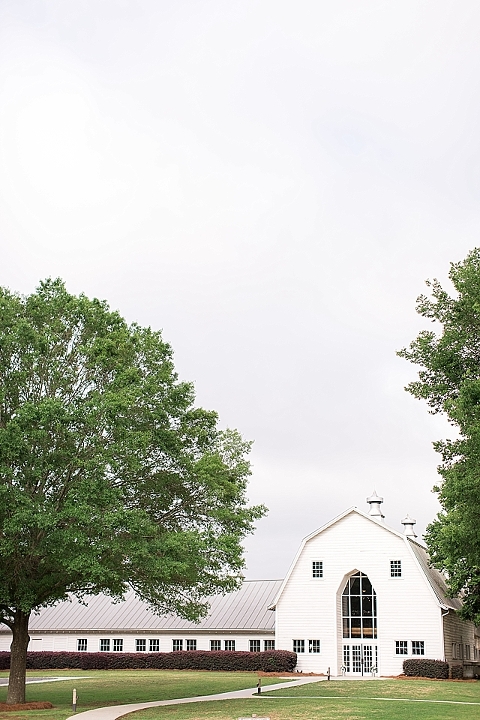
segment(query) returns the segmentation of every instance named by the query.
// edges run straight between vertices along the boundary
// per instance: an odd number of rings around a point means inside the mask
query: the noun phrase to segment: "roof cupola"
[[[383,498],[378,496],[375,490],[374,490],[373,494],[365,500],[370,504],[369,515],[375,519],[382,521],[385,517],[382,512],[380,507],[383,502]]]
[[[417,536],[415,532],[413,527],[416,523],[416,520],[410,518],[408,514],[407,515],[402,521],[401,521],[404,526],[404,534],[407,536],[415,538]]]

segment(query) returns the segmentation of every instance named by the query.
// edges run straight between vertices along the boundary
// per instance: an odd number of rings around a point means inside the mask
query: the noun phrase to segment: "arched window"
[[[342,595],[342,603],[343,637],[357,639],[366,638],[370,639],[377,638],[377,619],[376,594],[368,577],[360,571],[349,578]]]

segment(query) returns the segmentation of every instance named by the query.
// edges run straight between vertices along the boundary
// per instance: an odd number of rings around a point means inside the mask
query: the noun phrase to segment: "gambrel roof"
[[[436,596],[439,603],[442,607],[455,610],[459,610],[462,605],[460,598],[450,598],[448,595],[445,578],[442,573],[430,565],[429,556],[425,548],[421,545],[408,537],[409,544],[420,566],[428,580]]]
[[[69,602],[61,602],[54,606],[43,609],[37,614],[32,614],[29,626],[29,634],[94,632],[155,633],[182,631],[207,632],[264,632],[273,633],[274,625],[274,614],[267,609],[272,602],[281,584],[282,580],[269,580],[265,581],[244,581],[239,590],[222,596],[218,595],[208,598],[210,609],[208,616],[198,624],[171,615],[161,616],[154,614],[147,604],[136,597],[133,591],[128,592],[124,601],[115,603],[105,595],[94,596],[87,599],[87,605],[82,604],[74,598]],[[0,632],[9,632],[6,627],[0,625]]]
[[[369,515],[355,507],[351,507],[338,516],[304,538],[289,570],[274,600],[269,609],[274,610],[281,595],[305,546],[308,542],[351,514],[355,513],[378,526],[401,539],[407,546],[431,591],[438,605],[444,609],[460,610],[462,604],[460,599],[449,597],[444,576],[437,570],[430,565],[428,554],[424,546],[407,536],[387,526],[380,520]]]

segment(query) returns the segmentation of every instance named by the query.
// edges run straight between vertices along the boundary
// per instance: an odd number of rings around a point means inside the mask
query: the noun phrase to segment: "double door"
[[[377,645],[370,644],[360,644],[344,645],[343,650],[344,666],[344,670],[347,674],[360,675],[369,674],[377,670]]]

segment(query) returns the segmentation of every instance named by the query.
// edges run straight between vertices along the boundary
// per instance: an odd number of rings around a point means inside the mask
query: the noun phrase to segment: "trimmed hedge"
[[[412,676],[442,679],[448,679],[449,675],[449,667],[448,663],[440,660],[414,658],[404,660],[403,665],[404,674],[408,676]]]
[[[463,666],[459,664],[454,664],[456,665],[450,665],[450,675],[451,679],[463,679]]]
[[[44,651],[27,653],[27,668],[37,670],[58,669],[107,670],[132,669],[152,669],[240,671],[292,672],[296,666],[297,654],[289,651],[274,650],[254,653],[237,651],[181,651],[161,653],[85,652],[52,652]],[[0,670],[7,670],[10,666],[10,652],[0,652]]]

